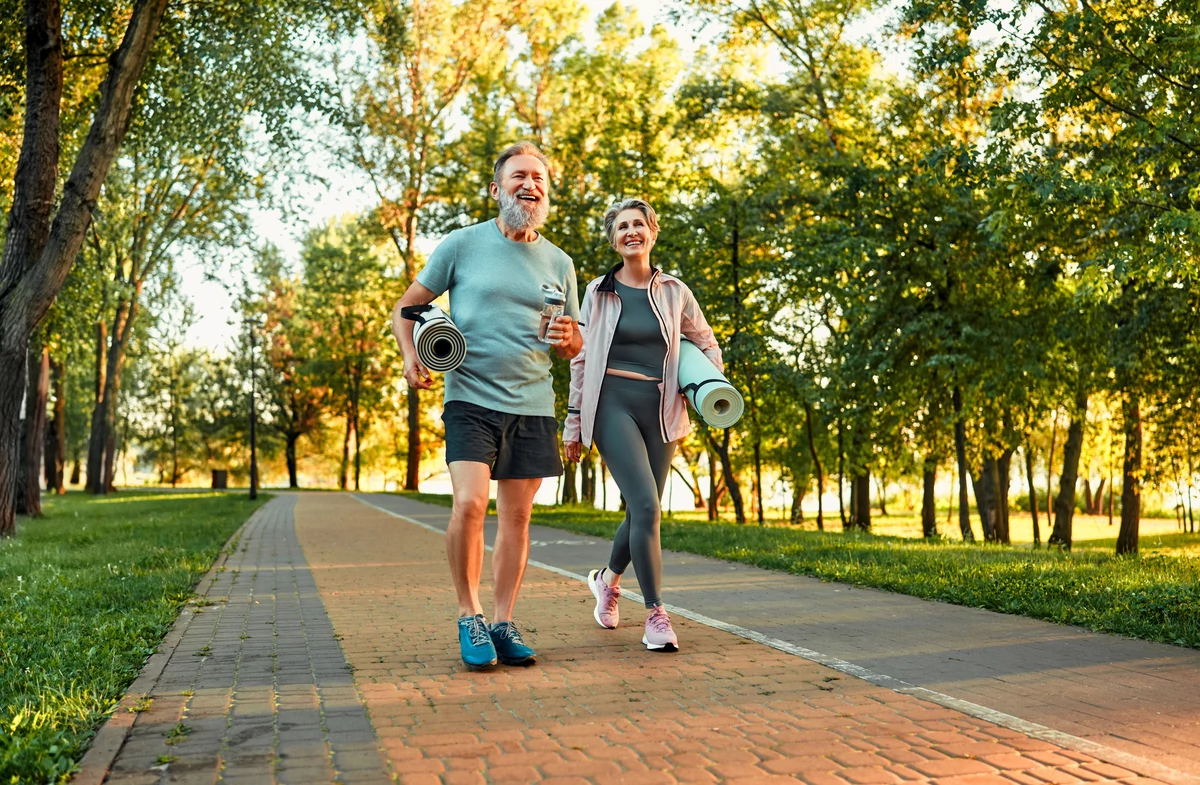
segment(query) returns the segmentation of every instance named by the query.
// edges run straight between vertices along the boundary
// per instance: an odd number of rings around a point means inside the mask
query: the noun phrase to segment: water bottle
[[[549,328],[556,318],[563,314],[565,305],[565,295],[557,288],[548,284],[542,284],[542,290],[544,297],[543,305],[541,310],[538,337],[539,341],[550,344],[555,343],[548,335]]]

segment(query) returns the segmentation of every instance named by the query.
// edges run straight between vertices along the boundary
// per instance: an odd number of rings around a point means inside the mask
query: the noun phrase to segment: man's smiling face
[[[543,225],[548,216],[549,204],[548,192],[549,188],[547,171],[543,162],[533,155],[522,154],[511,157],[503,166],[498,183],[493,183],[492,194],[500,204],[501,217],[505,224],[520,231],[536,229]]]

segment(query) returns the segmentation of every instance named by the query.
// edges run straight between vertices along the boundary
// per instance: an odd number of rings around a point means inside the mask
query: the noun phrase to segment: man
[[[497,664],[532,665],[536,658],[513,623],[512,613],[528,558],[528,529],[533,500],[543,478],[561,475],[549,352],[551,344],[560,358],[569,359],[581,352],[582,339],[574,324],[579,312],[576,278],[571,258],[538,233],[549,211],[548,161],[535,145],[522,142],[505,149],[496,162],[489,194],[500,204],[498,218],[449,233],[394,308],[392,328],[403,352],[406,382],[420,389],[430,389],[433,380],[416,355],[412,322],[400,316],[403,307],[427,304],[449,290],[451,317],[466,338],[467,354],[462,366],[446,375],[444,417],[446,457],[453,488],[453,509],[446,537],[447,554],[458,601],[458,629],[463,662],[476,671]],[[493,625],[486,625],[478,592],[484,553],[484,520],[489,502],[489,479],[497,480],[498,529],[493,554]],[[556,288],[566,296],[564,312],[549,329],[550,345],[537,338],[545,284]]]

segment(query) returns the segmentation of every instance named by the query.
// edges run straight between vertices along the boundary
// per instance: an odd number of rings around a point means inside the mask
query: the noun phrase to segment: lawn
[[[802,527],[707,522],[694,514],[676,515],[662,523],[661,540],[664,548],[925,598],[1091,628],[1096,631],[1200,648],[1200,558],[1200,534],[1180,534],[1162,524],[1142,538],[1143,555],[1132,557],[1113,556],[1115,532],[1105,539],[1107,519],[1080,516],[1074,532],[1093,539],[1077,542],[1073,553],[1014,545],[966,545],[940,521],[940,531],[954,536],[931,542],[905,535],[842,533],[834,512],[833,531],[816,532],[811,521]],[[585,507],[534,507],[533,523],[611,539],[622,516]],[[910,529],[912,523],[903,516],[876,519],[876,530]],[[447,505],[450,497],[420,493],[418,500]],[[1014,515],[1012,527],[1022,525]]]
[[[67,779],[97,728],[103,723],[177,617],[179,611],[230,536],[263,501],[251,502],[242,494],[170,493],[126,490],[112,496],[93,498],[79,492],[45,500],[45,519],[19,519],[17,537],[0,541],[0,782],[53,782]]]

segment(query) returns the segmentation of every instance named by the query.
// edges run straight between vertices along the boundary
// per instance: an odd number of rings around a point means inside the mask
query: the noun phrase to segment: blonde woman
[[[603,628],[617,628],[619,617],[620,578],[632,561],[648,611],[643,642],[651,651],[677,652],[679,643],[661,599],[660,502],[676,445],[691,429],[686,407],[677,383],[681,339],[692,341],[719,368],[723,368],[721,352],[694,296],[682,281],[652,266],[649,258],[659,230],[655,209],[641,199],[628,199],[612,206],[603,217],[608,241],[623,261],[586,287],[579,323],[584,349],[571,361],[571,388],[563,448],[569,460],[577,462],[594,441],[626,501],[626,517],[616,532],[608,566],[590,572],[588,582],[596,601],[594,617]]]

